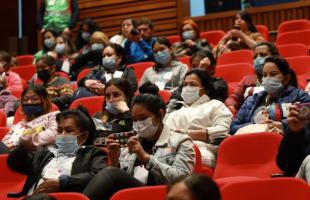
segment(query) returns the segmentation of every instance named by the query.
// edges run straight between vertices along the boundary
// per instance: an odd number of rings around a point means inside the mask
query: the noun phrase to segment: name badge
[[[71,72],[70,71],[70,64],[68,60],[66,59],[65,61],[64,59],[61,70],[67,73]]]
[[[113,75],[113,78],[121,78],[123,74],[123,72],[121,71],[115,71]]]
[[[155,85],[160,89],[158,90],[164,90],[165,88],[165,83],[161,81],[157,81],[156,83],[155,81]]]

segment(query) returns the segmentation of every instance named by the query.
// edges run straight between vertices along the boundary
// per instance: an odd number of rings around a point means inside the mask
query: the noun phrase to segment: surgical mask
[[[171,57],[170,53],[168,49],[165,49],[167,50],[157,52],[154,56],[155,60],[155,62],[160,63],[158,64],[164,65],[168,64],[171,59]]]
[[[58,148],[59,148],[60,152],[67,153],[74,153],[74,152],[79,146],[77,142],[77,136],[75,135],[56,135],[55,143]]]
[[[191,40],[194,40],[195,38],[194,31],[190,30],[192,31],[186,31],[182,32],[182,36],[184,40],[189,40],[187,39]]]
[[[133,129],[139,136],[139,137],[143,138],[150,139],[154,137],[159,127],[158,125],[153,125],[152,118],[150,117],[146,119],[145,120],[133,122]]]
[[[104,57],[102,60],[102,65],[106,70],[110,71],[114,71],[115,69],[116,60],[111,56],[109,57]]]
[[[254,65],[255,71],[257,75],[262,75],[263,73],[263,69],[264,63],[266,58],[265,57],[261,57],[259,56],[255,58],[254,61]]]
[[[106,109],[110,114],[115,115],[117,115],[121,112],[110,103],[107,103],[105,107],[105,111]]]
[[[56,53],[59,55],[63,55],[65,52],[65,44],[57,44],[55,48]]]
[[[24,113],[29,117],[37,117],[43,114],[43,105],[42,103],[40,104],[24,104],[22,107]]]
[[[270,94],[278,94],[282,91],[284,87],[282,83],[282,80],[281,79],[273,78],[263,78],[262,81],[262,85],[267,93]]]
[[[82,32],[81,36],[84,41],[88,42],[90,38],[91,34],[88,32]]]
[[[102,51],[104,49],[104,45],[101,43],[94,43],[91,45],[91,49],[94,51]]]
[[[187,86],[182,88],[181,96],[186,104],[190,105],[200,98],[199,91],[200,93],[200,88],[196,86]]]
[[[44,82],[47,82],[51,77],[50,72],[49,74],[49,70],[40,70],[38,71],[37,72],[38,78]]]
[[[48,49],[52,49],[55,45],[55,41],[53,39],[49,38],[50,39],[45,39],[44,42],[44,46],[48,48]]]

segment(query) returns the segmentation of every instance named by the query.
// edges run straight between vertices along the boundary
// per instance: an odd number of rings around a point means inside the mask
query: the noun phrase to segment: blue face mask
[[[267,93],[270,94],[278,94],[282,91],[284,87],[282,83],[282,80],[275,78],[263,78],[262,81],[262,85]]]
[[[155,62],[160,63],[158,64],[164,65],[164,66],[168,64],[171,59],[171,57],[170,53],[168,49],[165,49],[167,50],[156,52],[158,53],[154,54]]]
[[[55,50],[58,55],[63,55],[65,52],[65,44],[58,44],[55,46]]]
[[[254,65],[255,71],[257,75],[262,75],[263,73],[263,69],[264,63],[266,58],[264,57],[262,57],[258,56],[258,57],[254,59]]]
[[[44,46],[48,48],[48,49],[52,49],[55,45],[55,41],[54,40],[50,38],[51,39],[45,39],[44,42]]]
[[[25,104],[23,105],[22,106],[23,112],[29,117],[37,117],[43,114],[43,104]]]
[[[56,135],[55,145],[59,148],[60,152],[67,153],[72,153],[76,150],[77,150],[79,146],[77,142],[77,136],[75,135]]]
[[[110,114],[115,115],[117,115],[121,112],[119,110],[115,108],[112,104],[108,103],[107,103],[105,107],[105,111],[106,109]]]
[[[110,71],[114,71],[115,69],[116,60],[111,56],[109,57],[104,57],[102,60],[102,65],[106,70]]]
[[[88,42],[90,38],[91,34],[88,32],[82,32],[81,36],[84,41]]]
[[[191,40],[194,40],[195,38],[194,31],[184,31],[183,33],[182,31],[182,36],[184,40],[189,40],[187,39]]]
[[[101,43],[93,43],[91,46],[91,50],[96,51],[102,51],[104,49],[104,45]]]

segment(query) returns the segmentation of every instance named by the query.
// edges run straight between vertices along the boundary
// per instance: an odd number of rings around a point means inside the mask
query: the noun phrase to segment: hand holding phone
[[[127,147],[127,145],[129,138],[135,135],[134,132],[122,132],[118,133],[113,133],[115,137],[117,143],[118,142],[120,145],[120,147]]]
[[[310,120],[310,103],[300,103],[302,104],[298,104],[299,110],[299,119],[304,120]]]

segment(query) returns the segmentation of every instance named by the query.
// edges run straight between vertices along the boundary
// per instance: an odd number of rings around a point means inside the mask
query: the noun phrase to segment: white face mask
[[[187,87],[183,87],[182,91],[181,96],[186,104],[190,105],[200,98],[199,91],[200,93],[200,87],[196,86],[185,86]]]
[[[154,137],[158,129],[158,125],[153,125],[152,118],[150,117],[146,119],[145,120],[133,122],[133,130],[142,138],[150,139]]]

